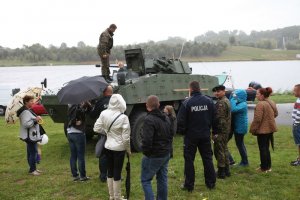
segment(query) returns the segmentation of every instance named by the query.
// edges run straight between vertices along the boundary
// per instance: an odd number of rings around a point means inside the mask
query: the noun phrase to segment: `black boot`
[[[221,179],[225,179],[226,177],[225,171],[225,167],[218,167],[217,178]]]
[[[226,177],[230,177],[231,176],[230,169],[229,165],[226,165],[225,169],[225,173]]]

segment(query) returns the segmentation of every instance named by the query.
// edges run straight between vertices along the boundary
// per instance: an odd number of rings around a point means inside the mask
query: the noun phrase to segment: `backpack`
[[[83,126],[85,119],[85,113],[83,109],[78,105],[73,105],[69,108],[68,113],[68,124],[67,126],[68,128],[72,126],[78,129],[82,129],[84,125]],[[82,121],[82,124],[80,125],[76,125],[76,121]]]

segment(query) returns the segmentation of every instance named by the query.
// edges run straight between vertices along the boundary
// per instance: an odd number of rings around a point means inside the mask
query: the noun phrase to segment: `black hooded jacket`
[[[157,110],[150,111],[145,118],[142,137],[142,150],[144,155],[148,157],[163,157],[169,154],[170,152],[172,141],[172,137],[174,136],[174,132],[170,122],[169,118],[160,111],[161,110],[155,109]]]

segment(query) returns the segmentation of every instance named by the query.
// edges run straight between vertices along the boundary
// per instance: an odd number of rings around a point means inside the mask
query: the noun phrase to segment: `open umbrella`
[[[125,184],[126,192],[126,198],[129,199],[130,195],[130,185],[131,187],[130,178],[130,174],[131,176],[130,170],[131,172],[130,165],[130,161],[128,153],[127,155],[127,160],[128,158],[126,166],[126,172],[127,172]]]
[[[91,77],[86,76],[70,81],[67,85],[62,88],[57,94],[59,102],[63,104],[78,104],[84,101],[90,100],[99,97],[102,93],[103,91],[108,85],[104,78],[101,76],[93,76]]]
[[[23,90],[14,95],[13,97],[8,104],[5,114],[5,121],[9,124],[14,124],[18,119],[16,112],[23,106],[23,99],[26,95],[33,96],[35,101],[36,101],[39,99],[40,99],[42,88],[35,87],[31,87],[26,90]]]

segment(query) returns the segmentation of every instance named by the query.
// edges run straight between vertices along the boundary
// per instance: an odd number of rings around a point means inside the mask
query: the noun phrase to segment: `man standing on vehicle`
[[[148,113],[144,120],[144,124],[142,138],[142,151],[144,155],[142,160],[142,164],[141,181],[145,196],[145,200],[155,200],[153,199],[167,200],[168,194],[168,164],[170,157],[170,151],[172,143],[172,137],[174,136],[174,132],[170,121],[168,117],[159,110],[160,105],[159,100],[157,96],[152,95],[147,98],[146,106]],[[155,174],[157,181],[157,196],[155,199],[153,192],[151,182]]]
[[[93,108],[90,112],[89,114],[91,118],[96,119],[98,119],[102,111],[106,110],[108,107],[110,99],[113,93],[113,88],[109,84],[103,92],[103,97],[98,100]],[[106,182],[107,178],[107,159],[105,154],[103,154],[99,159],[99,169],[100,173],[99,178],[101,182]],[[101,134],[99,134],[99,137],[101,137]]]
[[[230,176],[229,163],[229,159],[227,156],[229,155],[228,151],[227,142],[228,144],[228,139],[231,129],[231,110],[230,103],[226,96],[224,95],[226,94],[225,90],[225,86],[221,85],[220,85],[215,87],[211,90],[215,93],[214,94],[217,99],[216,106],[216,127],[213,131],[214,148],[214,152],[217,162],[218,170],[217,177],[221,179],[225,179],[227,175],[229,177]]]
[[[99,39],[99,43],[97,48],[98,52],[98,54],[100,57],[102,65],[101,69],[102,71],[102,75],[105,79],[107,82],[111,82],[112,80],[110,77],[110,73],[109,66],[110,66],[109,62],[109,58],[113,44],[113,37],[114,33],[117,28],[118,27],[114,24],[112,24],[103,32],[102,32]]]
[[[191,96],[183,102],[181,106],[177,117],[178,123],[178,132],[184,134],[184,156],[185,164],[184,169],[185,181],[182,189],[187,191],[192,192],[194,188],[195,176],[194,161],[197,150],[197,147],[201,155],[204,167],[205,182],[207,187],[211,189],[215,188],[216,176],[212,158],[213,154],[211,146],[211,129],[214,123],[215,107],[213,101],[209,98],[201,94],[200,90],[200,86],[198,81],[193,81],[189,84],[189,88]]]

